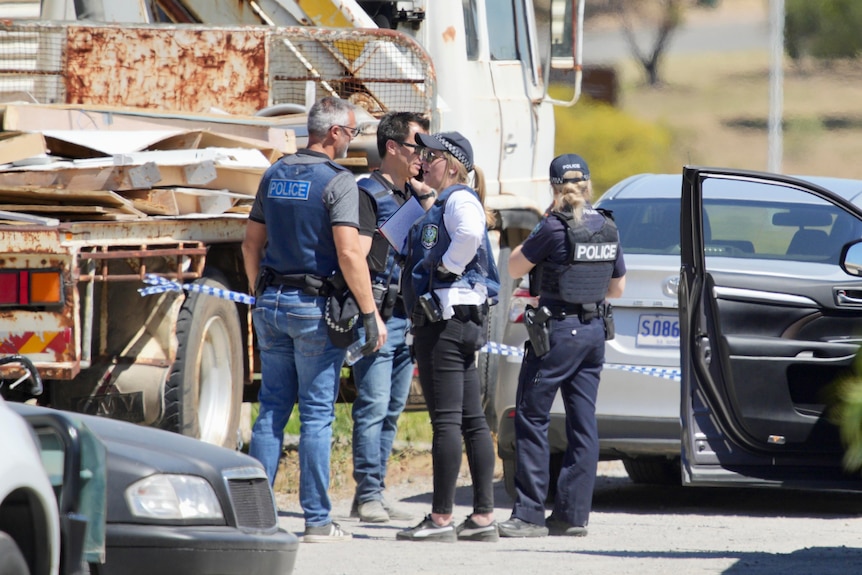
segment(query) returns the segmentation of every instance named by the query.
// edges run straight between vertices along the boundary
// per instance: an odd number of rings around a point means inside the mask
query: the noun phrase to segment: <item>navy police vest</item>
[[[604,300],[613,271],[619,248],[619,237],[617,228],[608,212],[598,210],[604,221],[599,231],[591,231],[584,222],[574,222],[572,211],[550,213],[566,224],[567,240],[567,263],[561,264],[544,261],[536,265],[530,275],[531,293],[547,300],[553,300],[576,304],[600,303]]]
[[[310,274],[321,277],[330,277],[339,268],[329,212],[323,200],[324,190],[332,179],[345,168],[332,161],[322,161],[318,163],[292,163],[295,154],[283,158],[265,173],[261,184],[269,238],[261,266],[270,268],[279,275]]]
[[[490,301],[496,303],[500,285],[498,272],[493,256],[487,232],[475,256],[466,267],[462,275],[452,282],[442,282],[435,278],[432,285],[431,279],[436,269],[442,262],[442,258],[451,243],[451,239],[445,227],[443,219],[446,201],[453,192],[459,190],[466,190],[475,195],[475,190],[461,183],[444,189],[433,205],[420,220],[413,224],[408,241],[408,251],[402,283],[402,293],[409,318],[412,314],[418,298],[433,289],[457,287],[472,289],[478,284],[485,284]]]
[[[373,284],[397,285],[401,274],[400,267],[396,264],[394,251],[387,240],[378,232],[374,233],[371,251],[369,255],[369,267]],[[378,229],[400,206],[394,191],[374,177],[367,177],[358,181],[358,187],[371,198],[376,207]]]

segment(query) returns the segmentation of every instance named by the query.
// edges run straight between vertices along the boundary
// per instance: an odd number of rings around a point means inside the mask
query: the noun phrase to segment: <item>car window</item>
[[[705,234],[706,257],[715,256],[755,259],[776,259],[802,262],[837,263],[844,243],[860,237],[862,227],[858,219],[838,206],[808,192],[787,186],[735,180],[709,179],[703,185],[705,218],[709,221],[709,234]]]
[[[679,227],[680,212],[678,199],[640,200],[611,200],[597,204],[612,211],[614,220],[619,230],[620,239],[625,254],[679,254],[679,244],[680,240]]]

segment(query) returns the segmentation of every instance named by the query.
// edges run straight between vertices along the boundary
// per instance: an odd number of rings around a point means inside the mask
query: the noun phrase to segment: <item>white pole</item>
[[[782,134],[783,102],[783,56],[785,9],[785,0],[770,0],[770,69],[768,135],[768,171],[777,173],[781,172],[783,149]]]

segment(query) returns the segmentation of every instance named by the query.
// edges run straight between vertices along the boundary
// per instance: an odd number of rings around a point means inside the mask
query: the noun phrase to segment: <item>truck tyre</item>
[[[30,571],[22,554],[15,541],[9,535],[4,532],[0,532],[0,575],[30,575]]]
[[[240,322],[236,306],[233,302],[212,295],[190,292],[180,310],[176,327],[178,343],[177,356],[165,386],[162,428],[200,439],[206,442],[233,449],[237,449],[243,386],[243,354]],[[196,284],[224,290],[228,289],[223,276],[216,271],[207,271],[207,277],[196,280]]]
[[[500,290],[498,296],[498,303],[490,308],[489,314],[487,339],[489,342],[502,343],[508,314],[508,309],[514,287],[514,280],[509,276],[508,267],[508,261],[511,254],[511,248],[507,246],[501,246],[497,265],[500,278]],[[488,424],[492,431],[496,431],[498,423],[495,405],[495,400],[498,372],[501,358],[500,354],[479,353],[477,365],[480,381],[484,411]]]

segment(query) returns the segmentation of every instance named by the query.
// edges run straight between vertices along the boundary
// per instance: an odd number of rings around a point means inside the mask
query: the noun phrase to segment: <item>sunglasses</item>
[[[361,129],[357,127],[353,127],[341,125],[336,125],[343,130],[348,134],[351,139],[355,139],[360,133]]]
[[[422,147],[419,145],[400,141],[396,141],[396,143],[411,150],[415,154],[418,148],[419,149]]]
[[[419,153],[422,161],[428,164],[435,162],[436,160],[444,158],[443,154],[435,151],[428,148],[422,148]]]

